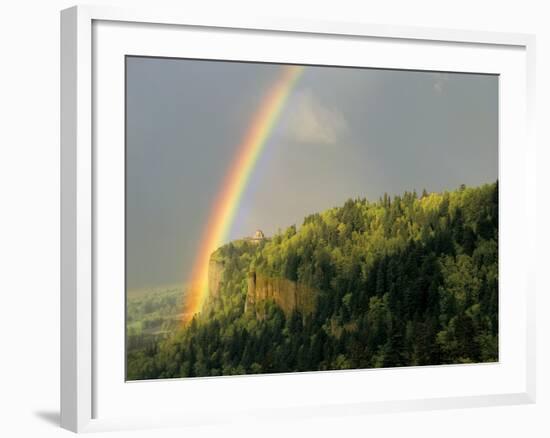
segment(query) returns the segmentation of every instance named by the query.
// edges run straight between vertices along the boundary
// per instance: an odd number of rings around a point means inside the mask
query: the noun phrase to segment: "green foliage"
[[[200,315],[196,316],[190,325],[169,336],[135,350],[128,357],[128,379],[263,373],[496,361],[498,357],[498,183],[473,188],[462,186],[456,191],[437,194],[424,191],[420,197],[414,192],[392,197],[385,195],[376,203],[363,199],[348,200],[343,206],[307,216],[300,227],[292,226],[259,244],[242,241],[233,242],[219,249],[212,257],[224,264],[224,273],[218,296],[211,298]],[[318,291],[317,306],[313,314],[305,316],[295,312],[287,317],[274,302],[266,302],[266,316],[259,320],[250,312],[244,312],[247,289],[247,274],[252,270],[269,277],[282,277],[305,284]]]

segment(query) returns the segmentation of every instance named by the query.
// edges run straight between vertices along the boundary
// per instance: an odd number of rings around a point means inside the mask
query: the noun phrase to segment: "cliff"
[[[212,257],[209,263],[208,280],[209,292],[209,296],[215,297],[219,295],[219,291],[221,282],[223,278],[224,268],[224,264],[223,262]]]
[[[304,315],[310,314],[314,311],[317,304],[318,291],[304,284],[290,280],[282,276],[276,277],[269,277],[259,272],[254,271],[250,272],[250,256],[254,255],[259,249],[258,243],[250,242],[245,239],[234,241],[220,248],[211,255],[209,263],[208,281],[210,298],[216,298],[222,293],[228,293],[232,294],[241,292],[239,284],[246,279],[247,288],[244,311],[254,315],[258,318],[262,318],[265,314],[265,303],[274,301],[289,317],[295,309]],[[232,290],[227,290],[228,286]]]
[[[310,314],[314,311],[317,300],[317,291],[303,284],[292,281],[285,278],[272,278],[264,276],[255,272],[248,273],[248,283],[245,311],[250,312],[254,312],[257,317],[263,317],[264,309],[263,305],[268,301],[272,301],[279,305],[286,315],[288,316],[296,309],[304,315]]]

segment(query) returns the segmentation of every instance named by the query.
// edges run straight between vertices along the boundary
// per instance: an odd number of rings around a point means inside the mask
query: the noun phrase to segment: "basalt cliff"
[[[288,317],[295,309],[303,315],[311,314],[315,309],[317,298],[317,292],[313,289],[303,284],[289,280],[285,278],[272,278],[264,276],[255,272],[249,272],[247,282],[247,294],[245,307],[245,311],[250,312],[254,312],[258,318],[263,317],[266,302],[272,301],[278,305]]]
[[[318,292],[314,289],[304,284],[279,277],[270,277],[255,271],[249,271],[247,275],[247,287],[244,311],[253,314],[260,319],[265,315],[266,304],[270,302],[274,303],[280,307],[287,316],[290,316],[294,310],[299,311],[303,316],[310,314],[315,310]],[[230,280],[225,277],[227,260],[220,259],[219,254],[211,258],[209,266],[209,295],[214,298],[219,296],[221,288],[222,282]]]

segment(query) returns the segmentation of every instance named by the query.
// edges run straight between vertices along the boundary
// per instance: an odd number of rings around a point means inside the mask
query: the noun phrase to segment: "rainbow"
[[[243,194],[259,156],[267,143],[285,104],[293,88],[303,71],[303,66],[284,66],[279,77],[265,95],[259,108],[249,126],[239,147],[235,159],[231,164],[222,184],[222,188],[214,202],[209,216],[209,220],[204,228],[197,255],[191,273],[189,286],[184,299],[183,323],[187,322],[200,311],[204,300],[208,293],[208,273],[210,257],[212,253],[226,242]]]

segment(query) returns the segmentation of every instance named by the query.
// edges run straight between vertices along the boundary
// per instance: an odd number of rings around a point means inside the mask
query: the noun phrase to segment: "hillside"
[[[235,241],[217,250],[211,257],[210,295],[200,315],[168,338],[131,353],[128,358],[128,379],[134,379],[300,371],[497,361],[498,357],[498,183],[473,188],[462,187],[452,192],[424,194],[408,193],[393,198],[386,195],[375,203],[364,199],[348,200],[343,206],[307,216],[300,227],[292,226],[262,242]]]

